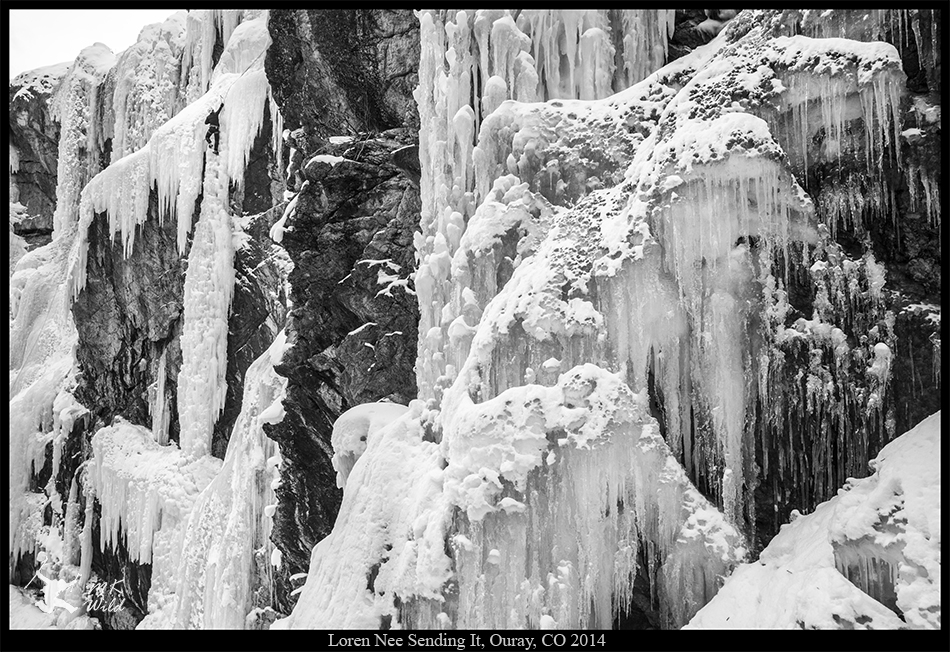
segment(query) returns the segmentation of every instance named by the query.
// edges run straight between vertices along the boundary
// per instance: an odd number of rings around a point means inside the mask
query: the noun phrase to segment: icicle
[[[85,500],[85,506],[83,527],[81,535],[80,554],[80,586],[85,586],[91,574],[93,555],[93,521],[95,516],[94,509],[95,497],[94,490],[90,481],[88,468],[84,468],[83,483],[83,488]]]
[[[668,38],[672,36],[675,16],[675,10],[622,10],[621,17],[624,34],[623,41],[624,87],[628,87],[642,80],[665,63],[668,51]]]
[[[592,100],[605,97],[611,93],[611,83],[613,75],[613,68],[614,48],[608,35],[600,28],[592,27],[583,33],[580,44],[580,60],[582,61],[579,99]]]
[[[248,162],[253,144],[263,125],[265,104],[269,93],[269,87],[265,71],[261,68],[242,75],[230,88],[222,112],[220,120],[222,151],[226,153],[226,169],[228,177],[236,186],[243,186],[244,172]]]
[[[906,169],[908,191],[910,196],[910,205],[912,210],[923,212],[928,218],[931,225],[937,227],[941,225],[940,196],[940,187],[935,179],[936,175],[930,170],[916,164],[912,164]]]
[[[156,367],[156,375],[154,399],[150,404],[150,413],[152,417],[152,433],[156,442],[163,446],[168,445],[168,428],[170,419],[165,388],[167,366],[166,361],[167,348],[163,348]]]

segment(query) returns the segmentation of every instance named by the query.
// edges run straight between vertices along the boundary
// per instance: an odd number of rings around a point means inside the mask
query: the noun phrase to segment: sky
[[[134,44],[141,29],[148,24],[162,22],[178,9],[142,10],[90,10],[41,9],[37,10],[10,10],[9,15],[10,40],[9,73],[11,79],[21,72],[66,61],[72,61],[82,49],[96,42],[104,43],[116,54]]]

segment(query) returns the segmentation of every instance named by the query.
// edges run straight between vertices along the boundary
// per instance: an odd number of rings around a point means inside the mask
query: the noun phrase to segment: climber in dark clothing
[[[215,154],[219,154],[219,141],[220,137],[219,116],[223,104],[219,109],[210,113],[205,122],[209,126],[206,138],[209,146],[213,148]]]

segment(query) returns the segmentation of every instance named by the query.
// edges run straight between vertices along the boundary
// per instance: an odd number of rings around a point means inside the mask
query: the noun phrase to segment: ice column
[[[221,158],[209,151],[206,156],[206,167],[203,188],[203,200],[188,260],[188,268],[184,285],[184,313],[181,339],[182,365],[178,379],[178,399],[181,449],[188,455],[197,458],[209,453],[214,424],[224,405],[226,390],[228,320],[235,276],[233,267],[232,220],[225,208],[227,199],[227,176],[223,173]]]
[[[184,526],[181,542],[181,564],[175,571],[175,589],[177,604],[171,625],[182,628],[244,628],[246,614],[254,607],[254,595],[262,577],[268,576],[273,545],[269,538],[270,515],[265,510],[276,501],[269,471],[278,454],[276,443],[263,433],[263,424],[277,422],[284,416],[281,402],[287,381],[272,370],[286,347],[286,337],[281,332],[271,346],[248,368],[241,411],[235,423],[221,471],[198,497]]]

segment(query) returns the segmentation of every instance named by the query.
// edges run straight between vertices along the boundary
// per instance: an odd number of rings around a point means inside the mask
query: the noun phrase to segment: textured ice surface
[[[547,616],[564,626],[610,626],[615,611],[629,605],[641,538],[649,544],[650,574],[664,600],[664,622],[682,624],[715,590],[722,578],[745,553],[738,532],[690,485],[641,403],[618,377],[590,364],[565,372],[555,386],[528,385],[509,389],[491,400],[473,404],[461,379],[445,396],[441,420],[442,442],[440,446],[426,439],[426,415],[419,401],[400,417],[369,437],[346,482],[343,505],[332,533],[315,547],[307,580],[296,608],[278,627],[379,627],[382,622],[413,627],[538,627]],[[341,428],[349,432],[351,418]]]

